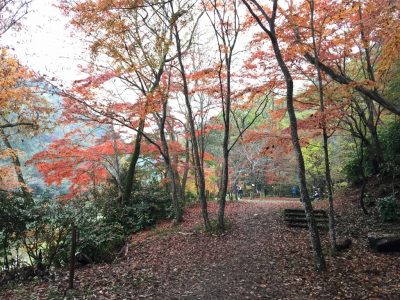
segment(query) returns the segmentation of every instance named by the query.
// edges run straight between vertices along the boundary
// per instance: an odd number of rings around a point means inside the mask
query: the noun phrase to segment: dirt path
[[[289,201],[251,201],[228,203],[227,214],[231,227],[226,234],[219,236],[200,232],[196,223],[200,221],[198,208],[194,208],[186,214],[187,221],[179,228],[168,228],[133,237],[127,258],[114,264],[93,266],[79,269],[77,273],[76,290],[73,295],[78,299],[345,299],[369,299],[373,298],[400,299],[400,276],[397,269],[400,264],[400,257],[378,255],[368,252],[361,238],[353,240],[354,245],[350,250],[335,257],[328,257],[329,272],[317,275],[313,270],[312,260],[307,230],[287,228],[281,215],[283,208],[300,207],[300,203]],[[31,299],[23,297],[28,294],[35,299],[58,299],[66,285],[66,280],[61,278],[55,282],[25,285],[7,294],[0,294],[5,299]],[[210,203],[210,211],[215,214],[217,205]],[[321,235],[326,245],[326,234]],[[53,293],[55,298],[48,298],[49,293]]]

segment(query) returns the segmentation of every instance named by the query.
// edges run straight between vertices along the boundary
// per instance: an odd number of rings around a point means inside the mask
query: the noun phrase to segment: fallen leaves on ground
[[[276,201],[228,202],[226,208],[229,230],[222,235],[205,233],[201,230],[202,221],[199,207],[195,205],[188,208],[185,215],[185,222],[179,226],[173,226],[171,222],[161,222],[156,229],[148,230],[132,236],[126,257],[111,264],[100,264],[81,268],[76,271],[75,291],[65,293],[67,282],[67,270],[53,281],[27,283],[3,290],[0,294],[0,299],[59,299],[65,296],[78,299],[347,299],[398,299],[400,295],[400,276],[398,269],[400,258],[398,254],[385,255],[371,252],[367,246],[366,235],[367,227],[365,218],[356,206],[354,199],[340,201],[338,206],[339,238],[351,237],[354,243],[348,251],[333,256],[329,255],[327,232],[320,234],[326,254],[328,271],[319,274],[314,271],[312,254],[307,230],[287,227],[284,222],[282,212],[284,208],[301,208],[300,202]],[[212,217],[216,218],[217,204],[210,202],[209,209]],[[319,202],[315,205],[320,208],[326,207],[326,202]],[[342,202],[350,204],[351,209],[347,208]]]

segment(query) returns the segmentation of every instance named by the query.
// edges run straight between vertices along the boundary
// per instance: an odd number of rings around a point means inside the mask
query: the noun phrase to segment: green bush
[[[110,262],[114,259],[115,255],[123,246],[125,237],[124,234],[123,229],[120,224],[107,224],[102,220],[98,220],[89,226],[81,227],[79,229],[79,237],[77,251],[86,254],[94,262]]]
[[[71,235],[72,223],[78,228],[79,234],[79,239],[77,245],[77,252],[81,252],[90,257],[93,262],[109,262],[113,257],[115,252],[119,251],[123,244],[125,236],[121,225],[117,223],[110,223],[106,221],[92,202],[81,199],[71,200],[65,204],[55,199],[41,198],[35,198],[34,203],[30,206],[24,205],[25,210],[7,210],[14,215],[14,227],[18,225],[19,234],[15,228],[13,232],[13,248],[18,243],[22,245],[29,258],[32,265],[42,264],[47,268],[54,266],[61,266],[69,264],[71,243]],[[21,221],[15,222],[18,215],[27,216]],[[14,208],[18,206],[18,199],[14,199]],[[11,217],[10,219],[9,225],[13,224]],[[4,222],[8,219],[4,218],[0,220]],[[2,230],[0,236],[3,237]]]
[[[362,175],[363,169],[362,171],[362,166],[360,166],[360,158],[356,156],[352,156],[349,160],[344,167],[343,170],[348,181],[355,184],[359,184],[362,180]]]
[[[385,222],[392,222],[399,221],[400,219],[400,201],[393,195],[377,199],[378,210],[381,220]]]
[[[71,242],[71,231],[73,223],[78,229],[77,251],[87,255],[93,262],[110,262],[123,245],[127,235],[155,225],[158,220],[172,217],[172,202],[168,193],[156,182],[152,182],[145,185],[136,185],[130,200],[125,203],[115,197],[116,191],[109,188],[104,188],[95,199],[88,197],[70,200],[66,203],[53,198],[45,193],[41,196],[37,196],[32,203],[27,203],[21,198],[0,193],[0,248],[2,257],[0,263],[7,266],[12,252],[18,247],[23,247],[32,265],[42,264],[47,268],[54,266],[62,266],[69,263]]]
[[[396,121],[388,124],[380,131],[380,139],[383,150],[384,159],[383,170],[384,172],[396,177],[400,175],[400,121]]]
[[[380,172],[388,176],[388,175],[394,178],[398,178],[400,175],[400,121],[393,121],[381,125],[378,134],[383,158],[383,162],[380,166]],[[362,165],[361,162],[360,153],[354,152],[353,156],[349,158],[349,159],[344,167],[344,172],[348,181],[356,184],[360,183],[362,179],[362,171],[368,177],[373,173],[372,156],[368,147],[364,147],[363,152],[364,156]]]
[[[117,201],[112,197],[104,195],[97,204],[102,208],[100,208],[102,216],[105,218],[105,222],[110,224],[117,223],[121,225],[126,235],[136,232],[155,225],[158,220],[167,219],[173,217],[172,212],[172,201],[168,192],[166,192],[162,187],[161,189],[158,182],[152,182],[142,185],[136,184],[130,200],[128,203],[122,203],[122,201]]]
[[[78,231],[77,247],[77,251],[86,255],[94,262],[108,262],[112,261],[115,255],[122,247],[124,242],[125,236],[122,226],[118,223],[114,222],[107,222],[107,221],[96,206],[94,202],[81,199],[75,199],[66,205],[65,209],[73,212],[74,217],[73,222]],[[58,256],[58,261],[60,265],[64,265],[68,263],[70,258],[69,256],[71,244],[71,229],[69,232],[66,241]],[[71,228],[72,222],[69,225],[69,229]]]
[[[26,227],[22,235],[22,243],[30,259],[33,264],[42,263],[48,268],[54,265],[60,265],[60,254],[66,246],[67,239],[70,233],[72,223],[76,216],[76,210],[72,207],[68,205],[64,205],[56,200],[44,198],[35,198],[33,206],[28,208],[30,219],[26,224]]]
[[[25,210],[26,204],[23,198],[14,196],[13,198],[10,194],[0,192],[0,250],[1,256],[0,261],[0,265],[7,269],[9,268],[9,258],[11,258],[12,250],[20,247],[21,236],[25,229],[29,218],[29,213],[26,208]]]

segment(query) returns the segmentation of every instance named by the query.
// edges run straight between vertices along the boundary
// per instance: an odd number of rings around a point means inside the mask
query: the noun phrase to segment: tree
[[[177,53],[177,58],[179,65],[179,71],[182,81],[182,90],[185,101],[186,109],[187,113],[186,113],[192,147],[193,158],[196,177],[196,181],[198,189],[199,196],[199,200],[201,204],[203,220],[206,231],[211,231],[211,226],[210,221],[208,216],[207,207],[206,190],[205,179],[204,166],[202,160],[201,154],[201,150],[196,132],[195,119],[190,98],[189,85],[183,60],[183,51],[181,38],[180,33],[178,29],[178,22],[174,22],[174,36],[176,45]],[[171,2],[171,6],[173,10],[173,7]]]
[[[239,4],[236,0],[219,2],[212,0],[204,3],[207,15],[210,21],[217,41],[218,49],[217,76],[219,84],[218,87],[218,95],[221,100],[220,106],[222,110],[223,128],[222,156],[223,160],[221,170],[221,177],[219,189],[219,201],[218,226],[220,230],[224,230],[224,211],[228,185],[229,163],[229,145],[231,121],[230,118],[231,114],[232,96],[232,63],[234,51],[238,38],[240,30],[240,21],[237,9]],[[211,8],[211,11],[207,11],[207,7]]]
[[[386,76],[391,73],[383,70],[390,70],[389,61],[396,61],[398,57],[396,46],[399,37],[397,32],[400,25],[397,16],[398,8],[393,1],[382,2],[374,0],[368,1],[354,1],[339,3],[332,2],[327,4],[340,7],[336,17],[332,19],[334,28],[336,28],[336,38],[340,41],[344,41],[347,45],[338,57],[342,59],[348,58],[357,59],[354,55],[353,49],[359,49],[361,62],[357,65],[364,69],[363,73],[354,72],[351,68],[346,68],[346,64],[339,64],[333,59],[325,62],[317,58],[308,50],[303,51],[303,55],[308,62],[314,65],[318,65],[321,71],[338,83],[352,88],[368,99],[368,101],[373,101],[394,114],[399,115],[400,109],[397,104],[387,99],[384,92],[380,87],[385,86],[380,84],[384,82]],[[358,78],[358,74],[365,74],[365,80]],[[337,46],[333,43],[327,43],[330,49]],[[328,47],[322,50],[329,54]],[[354,48],[347,43],[353,43]]]
[[[298,177],[300,186],[300,190],[309,226],[311,242],[313,248],[315,265],[318,271],[323,271],[326,267],[324,257],[322,251],[317,227],[309,195],[307,190],[307,186],[305,172],[304,161],[299,140],[297,129],[297,121],[293,103],[293,80],[289,69],[282,55],[276,32],[276,21],[278,10],[278,0],[273,0],[272,8],[269,14],[256,0],[244,1],[243,2],[254,19],[257,23],[268,36],[272,45],[274,54],[285,81],[286,85],[286,104],[290,122],[290,129],[293,147],[295,152],[298,164]]]
[[[256,92],[250,91],[240,83],[246,81],[246,74],[240,74],[239,68],[244,67],[244,63],[234,59],[238,45],[237,43],[243,28],[239,11],[240,2],[236,1],[205,1],[203,4],[212,27],[216,41],[217,51],[216,63],[214,69],[207,68],[198,73],[204,78],[203,81],[208,86],[204,90],[215,99],[221,112],[220,115],[222,127],[222,158],[220,171],[218,225],[219,230],[224,230],[225,225],[224,220],[226,199],[229,182],[229,155],[231,150],[241,138],[245,131],[254,123],[264,110],[268,101],[269,91],[269,85],[265,86],[261,89],[255,88]],[[236,126],[236,130],[232,129]]]
[[[127,145],[120,139],[114,141],[110,136],[112,132],[101,133],[101,127],[99,131],[89,123],[85,123],[85,130],[75,130],[70,132],[60,139],[53,141],[47,150],[37,153],[30,159],[29,163],[34,163],[38,170],[42,175],[47,185],[52,185],[61,186],[67,180],[69,183],[69,193],[63,196],[64,199],[68,199],[75,198],[86,192],[90,192],[95,199],[98,189],[112,177],[118,188],[121,188],[121,182],[118,176],[118,165],[115,161],[115,156],[125,155],[131,151],[131,147]],[[108,129],[103,126],[103,130]]]
[[[327,126],[324,114],[325,114],[325,110],[323,80],[320,67],[317,63],[316,67],[319,97],[319,109],[322,115],[321,125],[322,129],[323,149],[324,154],[325,176],[326,184],[328,193],[329,207],[329,211],[328,215],[329,219],[329,233],[331,249],[334,253],[337,247],[336,242],[336,235],[335,222],[333,200],[333,189],[332,184],[330,163],[328,143],[328,135]],[[321,43],[321,37],[317,40],[315,24],[314,23],[315,4],[314,0],[307,0],[309,5],[310,13],[310,25],[312,42],[312,46],[314,57],[319,61],[319,54]]]
[[[96,114],[100,113],[119,123],[126,124],[133,128],[136,133],[134,150],[130,162],[126,184],[122,198],[124,202],[128,201],[132,190],[136,166],[140,153],[140,148],[146,121],[146,117],[152,110],[154,103],[151,103],[152,95],[158,87],[163,73],[170,47],[171,32],[170,23],[176,16],[169,15],[165,9],[166,4],[149,1],[137,6],[129,1],[121,1],[117,3],[111,3],[107,1],[100,1],[96,4],[92,1],[63,1],[61,7],[65,13],[73,16],[71,23],[89,37],[91,50],[95,57],[101,60],[103,55],[109,58],[110,64],[108,69],[101,61],[97,64],[92,63],[92,70],[100,69],[101,74],[113,73],[115,78],[119,78],[129,89],[128,97],[133,98],[133,101],[124,100],[119,105],[114,102],[109,106],[119,107],[120,112],[106,109],[91,102],[90,106],[96,106]],[[82,85],[85,89],[91,85],[93,78],[98,76],[90,76]],[[124,108],[126,112],[122,112],[120,108]],[[132,104],[135,100],[137,104]]]
[[[2,144],[0,149],[0,153],[3,159],[7,159],[11,164],[16,177],[13,181],[12,176],[7,168],[3,173],[4,168],[0,173],[1,180],[4,185],[1,189],[11,191],[16,188],[21,189],[24,198],[31,203],[32,197],[22,172],[22,165],[19,155],[23,152],[14,147],[12,139],[35,135],[41,130],[46,130],[47,119],[52,110],[47,102],[41,95],[41,89],[33,72],[22,66],[16,58],[8,55],[7,50],[2,48],[0,58],[1,67],[0,92],[0,135]]]
[[[33,0],[0,0],[0,37],[11,28],[14,28],[19,25],[19,23],[24,16],[28,13],[29,6]]]

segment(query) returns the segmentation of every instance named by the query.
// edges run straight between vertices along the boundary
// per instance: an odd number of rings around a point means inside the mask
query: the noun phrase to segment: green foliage
[[[400,176],[400,120],[393,120],[395,121],[390,121],[381,126],[379,132],[379,139],[383,157],[383,163],[380,167],[380,171],[395,178]],[[362,179],[362,171],[367,177],[373,173],[372,158],[372,153],[366,146],[362,149],[358,149],[358,151],[354,151],[352,155],[347,162],[344,168],[344,173],[349,181],[356,184],[360,183]],[[361,150],[363,154],[363,159],[361,162]]]
[[[384,158],[383,171],[389,173],[395,177],[400,175],[400,121],[398,120],[393,122],[392,122],[387,125],[381,130],[379,135],[381,144],[382,145]]]
[[[27,253],[30,259],[34,264],[39,263],[44,263],[48,268],[58,261],[58,255],[65,244],[70,231],[70,226],[74,219],[76,212],[71,206],[65,206],[61,203],[47,198],[36,198],[32,207],[29,208],[29,214],[32,218],[26,223],[26,227],[22,235],[22,242]]]
[[[312,178],[313,185],[319,186],[323,186],[325,181],[325,173],[324,154],[322,142],[318,141],[313,141],[312,143],[302,149],[304,158],[306,171],[308,176]]]
[[[197,194],[193,193],[195,192],[187,191],[185,195],[185,202],[188,203],[192,203],[196,202],[198,198]]]
[[[142,185],[136,184],[129,203],[124,203],[119,199],[114,199],[105,195],[102,196],[98,204],[105,221],[110,224],[117,223],[121,225],[124,230],[125,234],[136,232],[155,225],[158,220],[172,218],[172,201],[168,192],[161,188],[159,182],[153,181]],[[115,195],[115,191],[109,191],[111,195]]]
[[[400,201],[393,195],[377,199],[378,211],[381,219],[385,222],[392,222],[399,221],[400,219]]]
[[[122,226],[117,223],[109,222],[100,214],[98,209],[93,202],[85,201],[82,199],[76,199],[63,207],[73,218],[66,226],[68,229],[68,233],[65,237],[65,241],[59,250],[56,262],[57,265],[64,265],[68,263],[71,244],[71,225],[73,224],[77,227],[78,233],[77,248],[77,252],[83,253],[89,257],[94,262],[109,262],[113,260],[115,254],[123,245],[125,237]]]
[[[168,192],[163,189],[157,181],[152,181],[142,185],[136,184],[129,203],[122,203],[121,199],[115,197],[116,191],[106,186],[101,188],[94,198],[89,195],[64,202],[55,199],[51,194],[44,192],[31,203],[18,196],[0,193],[0,248],[2,259],[2,264],[8,266],[16,247],[22,249],[29,259],[30,263],[35,266],[41,265],[48,269],[52,266],[63,266],[69,263],[71,243],[71,229],[74,224],[78,230],[77,251],[86,255],[94,262],[111,262],[123,245],[127,235],[155,225],[158,220],[172,217],[172,203]]]
[[[22,246],[22,250],[29,257],[29,261],[34,265],[42,264],[47,268],[66,265],[69,261],[69,255],[71,243],[71,226],[75,223],[79,232],[79,238],[77,251],[86,254],[95,262],[111,261],[113,254],[122,247],[125,237],[123,228],[120,223],[107,221],[99,212],[99,208],[92,203],[81,199],[72,200],[66,204],[54,199],[43,197],[34,199],[34,203],[29,205],[19,198],[0,194],[1,198],[0,205],[0,223],[1,227],[0,236],[0,249],[3,256],[3,265],[8,265],[8,261],[12,255],[12,250]]]
[[[0,264],[7,268],[8,268],[8,258],[11,254],[11,250],[14,248],[19,247],[20,241],[21,236],[25,229],[27,221],[29,220],[29,212],[25,209],[25,205],[24,200],[20,197],[12,197],[6,193],[0,192],[0,252],[2,256],[2,261],[1,259]]]
[[[125,237],[122,226],[116,223],[112,224],[108,224],[102,220],[98,220],[85,227],[81,226],[79,230],[78,252],[84,253],[88,256],[95,262],[111,262],[114,258],[117,251],[123,247]]]
[[[393,64],[391,72],[392,72],[392,75],[388,84],[387,91],[387,95],[391,102],[395,104],[400,104],[400,98],[399,100],[400,90],[400,62],[398,61],[394,64]]]
[[[358,155],[357,153],[354,153],[352,157],[348,160],[343,169],[345,175],[348,181],[349,181],[355,184],[359,184],[362,180],[362,174],[363,170],[365,172],[363,169],[365,164],[361,164],[361,159]]]
[[[163,189],[160,189],[159,183],[154,182],[133,193],[134,206],[137,219],[137,224],[135,228],[140,230],[145,228],[145,227],[154,225],[157,220],[172,218],[172,201],[168,192]]]

